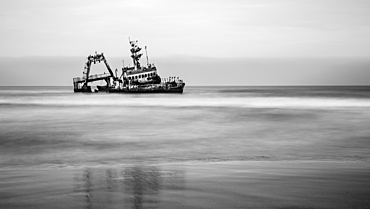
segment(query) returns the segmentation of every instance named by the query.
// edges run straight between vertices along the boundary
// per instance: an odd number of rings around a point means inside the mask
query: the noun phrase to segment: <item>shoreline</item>
[[[27,207],[38,207],[55,208],[56,203],[61,203],[56,208],[87,207],[102,208],[115,208],[125,207],[144,208],[148,207],[155,208],[321,208],[367,208],[370,204],[370,200],[366,200],[370,193],[370,166],[368,162],[356,161],[241,161],[216,162],[197,162],[175,163],[149,163],[118,165],[103,165],[97,166],[39,169],[0,169],[2,186],[0,190],[0,208]]]

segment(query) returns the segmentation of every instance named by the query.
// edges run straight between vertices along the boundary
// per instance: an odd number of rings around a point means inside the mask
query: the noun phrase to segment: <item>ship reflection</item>
[[[87,208],[107,208],[103,206],[125,208],[134,208],[138,209],[143,208],[159,208],[161,191],[181,190],[185,189],[185,176],[183,170],[161,170],[157,167],[153,166],[135,166],[133,167],[127,167],[121,170],[117,169],[95,169],[87,168],[82,173],[76,175],[74,183],[74,192],[81,206]]]
[[[124,186],[125,192],[127,196],[131,196],[131,201],[134,208],[143,208],[144,202],[144,195],[146,199],[146,204],[150,204],[147,206],[150,208],[156,208],[157,204],[157,195],[162,183],[161,182],[161,177],[158,169],[154,168],[148,168],[144,169],[139,167],[135,167],[133,168],[125,169],[124,174]]]

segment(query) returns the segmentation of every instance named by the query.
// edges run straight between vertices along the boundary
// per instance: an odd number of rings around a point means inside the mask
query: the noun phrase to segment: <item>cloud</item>
[[[91,51],[100,50],[115,56],[125,55],[127,44],[127,37],[138,39],[145,45],[150,46],[151,52],[157,56],[170,56],[175,54],[217,57],[250,57],[339,56],[368,56],[370,52],[369,42],[370,28],[370,14],[366,9],[370,3],[358,0],[352,1],[294,1],[290,0],[276,1],[272,0],[252,1],[233,0],[235,1],[207,0],[203,1],[185,0],[172,1],[168,0],[147,0],[123,1],[113,0],[107,1],[67,0],[62,2],[41,0],[27,1],[0,1],[0,13],[2,17],[0,21],[0,44],[2,48],[0,56],[54,55],[71,56],[84,56]]]

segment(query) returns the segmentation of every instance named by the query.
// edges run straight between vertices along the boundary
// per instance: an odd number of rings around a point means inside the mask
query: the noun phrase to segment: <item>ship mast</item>
[[[139,41],[135,40],[137,41],[131,41],[129,38],[129,42],[131,47],[130,52],[131,50],[131,56],[133,60],[135,70],[140,70],[141,68],[139,60],[143,54],[138,52],[142,51],[141,50],[141,48],[137,46],[137,42]]]
[[[148,58],[147,47],[148,46],[145,46],[146,58],[147,62],[147,66],[149,66]]]

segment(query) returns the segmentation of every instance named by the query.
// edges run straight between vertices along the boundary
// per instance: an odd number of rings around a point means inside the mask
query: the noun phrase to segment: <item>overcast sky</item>
[[[225,66],[236,58],[244,65],[248,65],[247,58],[315,58],[333,58],[360,59],[367,60],[370,56],[370,1],[366,0],[202,0],[86,0],[65,0],[61,1],[41,0],[0,0],[0,57],[21,58],[27,56],[47,56],[84,57],[97,51],[105,53],[108,58],[129,56],[128,37],[139,40],[139,45],[148,45],[149,55],[154,62],[156,58],[168,58],[175,65],[174,59],[185,59],[197,57],[209,58],[210,63],[198,72],[198,76],[207,76],[212,67],[218,72],[224,70],[216,67],[212,59],[224,58]],[[10,61],[3,58],[7,63],[0,63],[0,74],[14,76],[8,67]],[[37,73],[38,67],[35,63],[33,72]],[[81,70],[77,69],[75,76],[79,76]],[[367,65],[362,65],[360,69],[366,69]],[[353,75],[356,77],[369,76],[365,75]],[[290,84],[282,80],[280,84]],[[82,68],[82,64],[73,67]],[[298,73],[303,69],[296,69]]]

